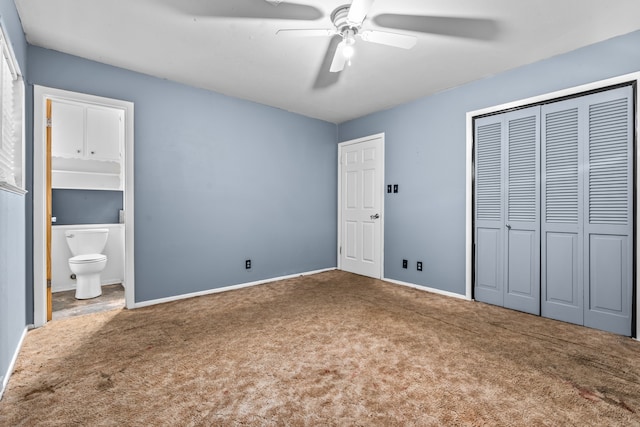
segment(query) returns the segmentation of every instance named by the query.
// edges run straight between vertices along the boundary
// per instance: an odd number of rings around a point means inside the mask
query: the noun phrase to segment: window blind
[[[23,188],[22,171],[22,127],[23,113],[22,115],[24,93],[22,83],[22,79],[18,71],[10,46],[3,30],[0,27],[0,132],[0,182],[13,187]]]

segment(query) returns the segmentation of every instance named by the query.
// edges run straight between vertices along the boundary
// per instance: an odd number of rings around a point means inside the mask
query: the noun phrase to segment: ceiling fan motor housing
[[[357,34],[361,23],[353,23],[349,22],[347,18],[350,9],[350,5],[345,5],[338,8],[332,13],[331,18],[334,25],[340,34],[344,36],[344,34],[349,30],[353,31],[353,35]]]

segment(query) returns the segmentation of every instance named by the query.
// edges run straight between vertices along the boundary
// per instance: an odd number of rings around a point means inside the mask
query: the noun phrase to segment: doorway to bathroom
[[[123,306],[132,308],[134,304],[133,221],[133,103],[126,101],[38,86],[34,86],[34,240],[33,253],[34,275],[34,326],[41,326],[52,318],[52,308],[55,304],[61,317]],[[97,229],[108,230],[108,240],[103,252],[107,257],[107,264],[100,274],[103,295],[83,301],[74,299],[77,278],[68,261],[72,255],[67,240],[73,230]]]

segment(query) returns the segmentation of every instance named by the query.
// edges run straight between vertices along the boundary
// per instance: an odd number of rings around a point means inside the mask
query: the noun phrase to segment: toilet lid
[[[106,261],[107,257],[103,254],[85,254],[83,255],[78,255],[71,258],[69,260],[70,263],[81,264],[93,263],[98,262]]]

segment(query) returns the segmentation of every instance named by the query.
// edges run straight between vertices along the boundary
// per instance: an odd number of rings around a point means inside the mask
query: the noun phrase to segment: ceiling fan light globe
[[[348,60],[350,60],[353,56],[355,52],[355,48],[354,48],[353,44],[351,44],[345,43],[342,50],[343,56]]]

